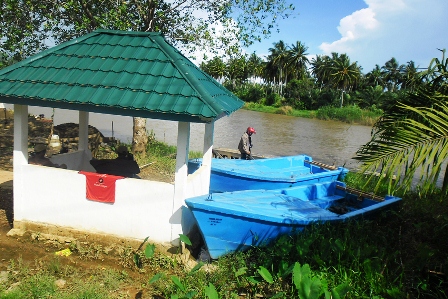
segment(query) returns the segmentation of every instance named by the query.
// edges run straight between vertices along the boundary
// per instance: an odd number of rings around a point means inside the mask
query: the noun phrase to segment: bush
[[[266,98],[265,105],[277,107],[280,107],[283,99],[279,94],[275,93],[270,93]]]
[[[256,103],[261,101],[265,94],[264,90],[262,86],[258,84],[254,84],[256,85],[251,85],[247,88],[238,92],[237,96],[241,99],[246,102],[252,102]]]

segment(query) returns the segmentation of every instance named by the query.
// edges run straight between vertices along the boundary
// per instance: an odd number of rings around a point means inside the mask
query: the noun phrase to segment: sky
[[[346,53],[349,57],[351,62],[357,62],[365,74],[375,68],[376,64],[382,66],[393,57],[401,64],[406,65],[409,61],[413,61],[417,67],[427,68],[432,58],[442,58],[442,52],[436,49],[448,49],[448,0],[289,0],[295,7],[295,17],[279,21],[278,26],[280,33],[274,32],[271,37],[244,50],[250,54],[254,52],[259,56],[263,57],[267,56],[274,43],[282,40],[289,46],[300,40],[308,48],[309,60],[317,55],[330,55],[333,51],[341,54]]]

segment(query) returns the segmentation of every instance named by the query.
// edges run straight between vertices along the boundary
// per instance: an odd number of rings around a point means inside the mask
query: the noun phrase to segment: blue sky
[[[259,56],[267,56],[274,43],[282,40],[289,46],[299,40],[307,46],[310,59],[316,55],[331,54],[331,52],[346,53],[350,58],[352,62],[357,61],[362,68],[364,73],[371,71],[377,63],[380,67],[394,56],[401,65],[413,60],[418,67],[427,67],[433,57],[441,59],[441,52],[436,49],[448,49],[448,0],[311,0],[290,0],[296,8],[295,18],[280,20],[278,24],[281,33],[274,32],[270,38],[245,49],[249,53],[255,52]]]

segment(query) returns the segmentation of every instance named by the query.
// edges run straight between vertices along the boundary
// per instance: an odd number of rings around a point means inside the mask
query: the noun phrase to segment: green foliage
[[[337,120],[349,123],[361,122],[365,124],[373,123],[377,119],[381,116],[382,111],[373,107],[373,109],[366,110],[354,105],[355,106],[345,106],[341,108],[337,108],[329,106],[322,107],[317,110],[316,115],[317,118],[327,120]]]
[[[264,103],[263,104],[265,105],[277,107],[280,107],[283,100],[283,99],[279,94],[275,93],[271,93],[267,95]]]
[[[235,94],[242,100],[246,102],[251,102],[256,103],[261,102],[265,95],[265,92],[263,86],[259,84],[250,84],[248,85],[243,85],[244,88],[239,89],[234,91]]]
[[[441,173],[444,162],[448,157],[448,106],[440,102],[433,102],[432,107],[413,107],[402,104],[397,107],[402,111],[397,114],[386,114],[378,125],[372,139],[357,152],[356,158],[364,163],[363,171],[381,173],[388,181],[390,194],[399,188],[406,192],[410,189],[415,178],[419,181],[419,190],[424,194],[433,191]],[[448,187],[445,182],[442,187],[445,192]],[[398,180],[391,180],[394,175],[398,176]],[[448,97],[440,95],[438,99],[445,99]],[[426,99],[431,100],[431,95]]]
[[[83,3],[76,1],[30,0],[25,2],[17,0],[1,1],[2,18],[0,22],[1,32],[0,40],[2,45],[1,58],[8,61],[12,58],[19,61],[46,48],[45,41],[51,37],[57,44],[99,29],[143,31],[155,31],[162,32],[169,41],[176,46],[182,46],[187,52],[199,49],[225,49],[227,53],[235,53],[240,44],[247,46],[270,35],[272,30],[277,26],[276,18],[268,17],[275,14],[278,18],[287,18],[294,9],[293,5],[284,0],[265,1],[261,0],[237,1],[230,2],[210,1],[205,3],[200,1],[145,1],[141,2],[108,0]],[[216,28],[216,23],[223,27],[224,34],[215,34]]]
[[[210,283],[205,289],[205,293],[208,298],[211,299],[219,299],[218,293],[217,292],[213,284]]]
[[[310,268],[308,264],[305,264],[302,268],[299,263],[295,263],[293,271],[293,282],[296,289],[300,298],[307,299],[316,299],[320,297],[322,285],[321,281],[317,278],[311,276],[311,272]]]
[[[191,240],[188,238],[189,237],[183,234],[179,234],[180,240],[182,242],[186,244],[186,245],[190,245],[191,247],[192,243]]]
[[[78,287],[73,294],[62,297],[57,297],[60,299],[106,299],[110,298],[109,293],[104,290],[98,287],[98,285],[88,285],[86,286]]]
[[[56,287],[54,283],[54,279],[52,276],[45,274],[40,274],[42,275],[37,275],[27,278],[21,287],[20,286],[21,292],[26,296],[23,298],[48,298],[56,293]]]

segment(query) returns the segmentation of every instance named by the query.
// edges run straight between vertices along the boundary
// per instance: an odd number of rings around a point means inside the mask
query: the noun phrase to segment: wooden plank
[[[362,192],[364,191],[349,187],[345,187],[338,185],[337,184],[336,188],[358,196],[359,197],[364,197],[380,202],[384,201],[384,197],[381,197],[371,193],[366,192]]]
[[[319,162],[315,161],[311,161],[305,160],[305,163],[307,163],[318,166],[322,168],[331,170],[335,170],[338,168],[335,166],[333,166]]]

